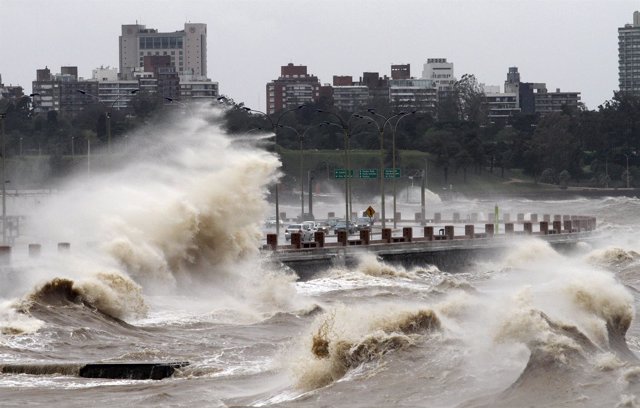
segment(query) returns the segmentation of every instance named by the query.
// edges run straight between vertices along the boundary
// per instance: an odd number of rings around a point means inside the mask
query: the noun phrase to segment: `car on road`
[[[359,231],[361,230],[370,229],[373,225],[374,222],[372,218],[366,217],[358,217],[355,221],[356,226]]]
[[[330,231],[332,227],[331,226],[328,222],[324,221],[321,221],[316,224],[316,230],[319,231],[323,232],[327,235]]]
[[[286,227],[285,232],[285,240],[288,241],[291,239],[291,234],[299,231],[302,235],[302,241],[304,242],[313,241],[314,237],[314,231],[310,229],[308,225],[298,224],[291,224]]]
[[[265,227],[268,228],[275,228],[277,223],[276,224],[276,219],[275,217],[271,217],[265,221]],[[280,218],[279,223],[281,227],[284,226],[284,223],[282,219],[281,220]]]
[[[334,233],[337,235],[339,231],[343,231],[347,230],[347,225],[345,220],[341,220],[343,221],[338,221],[334,227]],[[349,223],[348,234],[353,234],[357,232],[358,230],[356,224],[350,221]]]

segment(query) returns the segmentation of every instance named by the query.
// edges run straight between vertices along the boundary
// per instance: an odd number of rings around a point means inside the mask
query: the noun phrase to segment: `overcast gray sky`
[[[633,11],[640,10],[640,1],[620,0],[245,0],[0,0],[0,73],[5,84],[22,85],[29,93],[36,69],[47,66],[56,74],[64,64],[78,66],[80,76],[90,78],[92,69],[102,65],[118,67],[118,38],[122,24],[138,23],[163,31],[181,30],[185,21],[208,24],[208,76],[219,83],[221,92],[258,109],[265,109],[265,84],[279,75],[280,66],[291,62],[304,65],[324,83],[331,83],[333,75],[351,75],[357,79],[365,70],[389,74],[391,63],[410,63],[412,76],[420,77],[426,58],[443,57],[454,63],[457,78],[466,73],[475,74],[481,83],[502,86],[509,66],[518,66],[523,82],[546,82],[548,88],[582,92],[582,101],[592,110],[609,98],[617,87],[617,28],[631,22]]]

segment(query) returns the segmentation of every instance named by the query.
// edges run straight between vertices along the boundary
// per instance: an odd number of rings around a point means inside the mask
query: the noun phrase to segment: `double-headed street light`
[[[272,130],[274,134],[274,142],[277,149],[277,132],[279,125],[280,120],[282,119],[284,115],[290,112],[296,111],[304,108],[304,104],[299,106],[283,111],[278,117],[275,123],[267,113],[244,106],[240,107],[248,113],[256,113],[261,115],[265,117],[269,122]],[[275,198],[276,224],[276,234],[279,239],[280,225],[279,202],[278,191],[278,187],[279,183],[277,181],[274,188],[275,192],[274,197]],[[220,97],[216,98],[219,102],[228,101],[226,97]]]
[[[406,116],[411,113],[400,112],[389,117],[388,118],[380,114],[376,113],[374,109],[371,108],[367,111],[373,115],[383,119],[384,121],[381,126],[375,119],[365,115],[357,115],[358,117],[367,119],[377,127],[379,133],[380,147],[380,183],[381,205],[381,210],[382,228],[386,227],[385,183],[384,148],[384,133],[386,126],[393,118]],[[395,130],[393,133],[392,169],[392,173],[394,181],[394,205],[393,210],[394,228],[396,228],[396,201],[395,178],[395,170],[396,166],[395,161]]]
[[[116,98],[111,104],[109,110],[105,114],[106,118],[107,142],[107,152],[110,153],[111,149],[111,117],[112,111],[115,105],[121,98],[127,94],[119,94]],[[104,105],[104,103],[100,97],[87,92],[83,90],[77,89],[77,92],[94,98]],[[128,95],[131,95],[139,92],[139,89],[133,89],[128,92]]]
[[[301,135],[298,130],[290,126],[282,125],[277,125],[281,128],[292,130],[298,136],[299,148],[300,185],[301,215],[301,221],[304,221],[304,156],[304,149],[303,145],[305,138],[306,133],[313,128],[323,126],[326,124],[321,123],[316,125],[307,127]],[[311,191],[308,192],[311,194]]]
[[[0,125],[1,131],[0,138],[1,150],[2,162],[1,166],[2,198],[2,241],[3,245],[7,245],[7,230],[6,226],[7,222],[6,215],[6,179],[5,164],[6,160],[5,126],[6,112],[4,113],[0,113]]]
[[[392,165],[394,174],[393,183],[393,203],[394,221],[393,225],[395,230],[397,224],[396,209],[396,191],[397,179],[395,174],[396,164],[396,133],[399,122],[405,117],[416,113],[415,109],[414,111],[408,112],[401,112],[393,128],[392,137]],[[424,213],[423,216],[424,219]]]
[[[339,127],[343,131],[344,135],[345,166],[345,218],[348,231],[348,227],[351,210],[350,205],[351,200],[350,181],[351,176],[349,159],[350,139],[350,134],[349,125],[352,119],[360,116],[355,113],[350,116],[345,122],[339,115],[333,112],[319,109],[315,112],[329,114],[337,119],[340,123],[326,121],[322,123],[322,125]]]

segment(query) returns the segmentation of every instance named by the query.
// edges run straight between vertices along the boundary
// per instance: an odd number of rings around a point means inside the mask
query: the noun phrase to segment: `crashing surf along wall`
[[[424,264],[431,264],[450,271],[459,271],[478,259],[490,259],[500,254],[511,245],[514,239],[532,237],[544,240],[557,249],[571,248],[579,242],[595,238],[596,218],[586,216],[555,216],[545,215],[534,230],[534,224],[531,219],[537,220],[537,214],[531,214],[529,221],[518,215],[517,223],[522,225],[522,231],[516,231],[513,222],[504,223],[502,230],[504,234],[495,234],[495,226],[494,222],[485,224],[483,233],[477,233],[475,224],[464,224],[464,235],[455,235],[455,225],[446,225],[442,227],[424,226],[422,237],[413,237],[413,227],[404,227],[402,236],[394,236],[391,229],[382,229],[380,240],[372,240],[369,230],[360,231],[360,239],[351,239],[344,233],[338,233],[337,243],[324,243],[324,233],[317,232],[314,242],[303,242],[298,234],[292,234],[290,245],[277,246],[274,234],[269,234],[263,251],[267,252],[269,260],[286,265],[295,271],[301,279],[309,278],[320,270],[335,265],[354,266],[362,253],[372,253],[386,261],[400,264],[406,267]],[[460,220],[454,214],[453,220]]]

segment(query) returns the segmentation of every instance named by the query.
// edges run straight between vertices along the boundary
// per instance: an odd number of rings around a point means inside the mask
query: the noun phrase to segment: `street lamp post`
[[[111,117],[112,111],[115,105],[118,101],[125,94],[119,94],[116,98],[111,104],[109,110],[105,114],[106,120],[107,142],[107,152],[110,153],[111,151]],[[83,90],[77,89],[77,92],[94,98],[104,105],[104,103],[100,97],[89,93]],[[134,94],[140,91],[139,89],[136,89],[129,91],[129,94]]]
[[[404,112],[400,112],[389,117],[388,118],[380,114],[376,113],[374,109],[370,108],[367,111],[372,114],[383,119],[384,121],[381,127],[376,120],[366,115],[359,115],[359,117],[368,119],[377,126],[379,132],[380,146],[380,183],[381,205],[382,228],[386,227],[385,189],[384,158],[384,133],[386,126],[393,118],[406,116],[408,113]],[[394,137],[392,156],[393,165],[392,172],[395,187],[395,138]],[[393,210],[394,228],[396,228],[396,216],[395,193],[395,188],[394,189],[394,206]]]
[[[269,122],[272,130],[274,134],[274,139],[276,150],[277,148],[277,132],[279,125],[280,121],[286,113],[299,110],[305,107],[303,105],[298,106],[298,107],[286,110],[281,113],[275,123],[269,115],[264,112],[257,110],[252,109],[248,107],[242,107],[242,109],[249,113],[253,112],[261,115],[265,117]],[[276,234],[279,239],[280,226],[280,222],[278,189],[279,183],[275,182],[274,191],[276,218]],[[219,102],[226,100],[226,96],[217,98]]]
[[[0,138],[1,150],[2,162],[1,166],[2,198],[2,232],[3,238],[2,242],[5,246],[7,242],[6,232],[7,228],[6,227],[7,222],[6,217],[6,175],[5,170],[6,156],[5,145],[6,147],[5,138],[5,126],[6,112],[0,114],[1,132]]]
[[[393,202],[394,224],[394,230],[397,224],[396,214],[397,180],[395,176],[396,160],[396,133],[399,122],[405,117],[412,114],[416,114],[416,111],[401,113],[394,126],[392,134],[392,165],[394,174],[393,183]]]
[[[306,128],[302,134],[299,133],[298,130],[290,126],[283,125],[279,125],[280,128],[285,128],[293,131],[298,136],[299,148],[299,157],[300,185],[301,217],[301,221],[304,221],[304,150],[303,145],[305,138],[306,133],[311,129],[317,127],[325,125],[322,123],[317,125]],[[311,213],[311,208],[309,208],[309,212]],[[311,194],[311,191],[308,192]]]
[[[344,135],[345,165],[345,218],[347,229],[349,224],[351,195],[350,188],[350,164],[349,160],[350,136],[349,124],[353,118],[360,118],[363,116],[354,113],[348,118],[346,122],[338,115],[334,112],[317,109],[316,112],[329,114],[337,118],[340,123],[330,122],[326,121],[321,124],[323,125],[339,127],[343,131]]]

